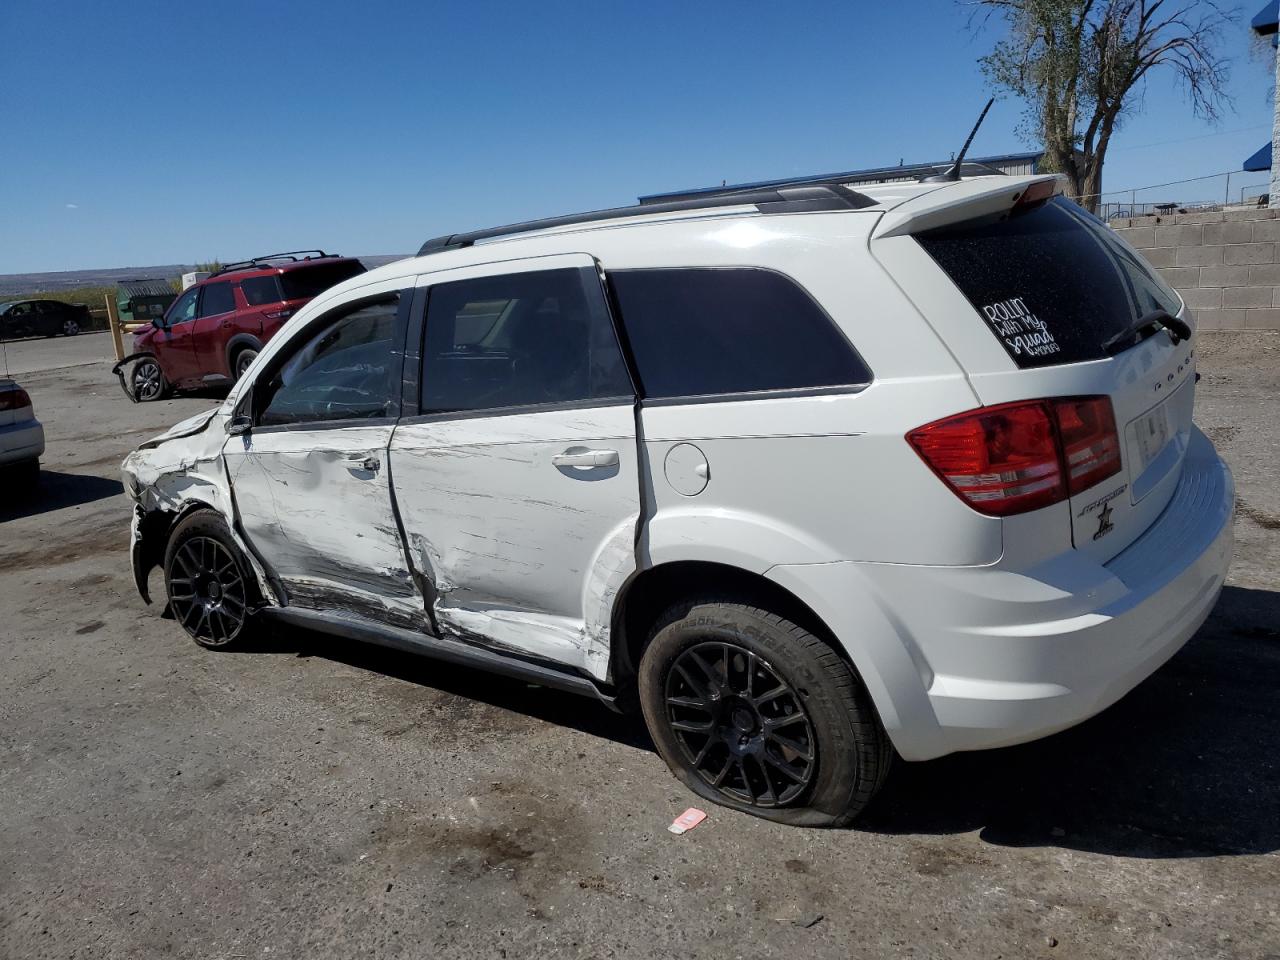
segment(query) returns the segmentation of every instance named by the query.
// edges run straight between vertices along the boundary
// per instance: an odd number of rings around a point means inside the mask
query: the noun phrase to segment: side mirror
[[[163,317],[158,317],[151,320],[151,325],[158,330],[162,330],[166,329],[165,323]]]
[[[227,422],[226,431],[228,435],[235,436],[244,435],[250,433],[252,426],[252,419],[244,415],[235,415]]]

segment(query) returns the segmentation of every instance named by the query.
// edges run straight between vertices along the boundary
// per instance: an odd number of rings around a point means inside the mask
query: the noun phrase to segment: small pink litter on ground
[[[672,822],[668,829],[670,833],[680,835],[692,829],[705,820],[707,815],[704,811],[694,808],[689,808]]]

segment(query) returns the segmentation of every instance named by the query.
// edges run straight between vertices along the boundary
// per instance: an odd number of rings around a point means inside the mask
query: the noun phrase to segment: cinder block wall
[[[1280,209],[1262,208],[1111,220],[1112,227],[1152,263],[1190,306],[1201,329],[1210,330],[1280,329]]]

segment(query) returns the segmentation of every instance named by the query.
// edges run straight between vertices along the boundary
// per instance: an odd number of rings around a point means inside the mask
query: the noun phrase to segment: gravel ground
[[[99,361],[23,375],[49,436],[42,495],[0,517],[0,958],[79,957],[659,957],[1184,957],[1280,957],[1280,592],[1280,401],[1280,334],[1213,334],[1202,340],[1198,419],[1234,467],[1239,489],[1237,562],[1211,621],[1176,658],[1117,706],[1078,728],[1033,745],[898,766],[870,814],[854,830],[827,832],[781,827],[712,807],[708,821],[680,838],[664,829],[692,800],[669,775],[638,724],[582,699],[304,632],[278,632],[258,653],[209,653],[135,597],[127,560],[128,506],[117,479],[120,458],[139,441],[215,400],[206,396],[131,407]],[[37,370],[49,363],[8,344],[14,367]],[[41,350],[81,348],[75,341],[36,342]]]

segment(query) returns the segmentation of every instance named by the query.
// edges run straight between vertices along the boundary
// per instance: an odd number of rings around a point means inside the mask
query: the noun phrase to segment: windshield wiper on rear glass
[[[1115,352],[1117,347],[1123,346],[1127,347],[1145,330],[1154,326],[1168,331],[1175,345],[1182,340],[1189,340],[1192,332],[1190,327],[1185,321],[1173,316],[1163,309],[1158,308],[1143,315],[1125,329],[1106,340],[1102,345],[1103,352],[1109,355]]]

